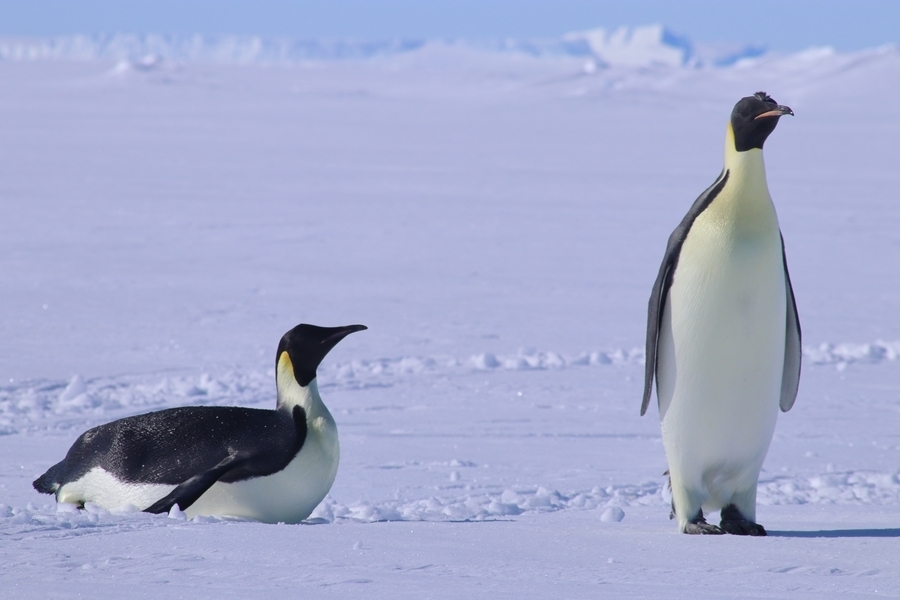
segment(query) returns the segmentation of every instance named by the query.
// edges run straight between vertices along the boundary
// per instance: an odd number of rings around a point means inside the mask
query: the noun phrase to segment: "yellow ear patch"
[[[278,362],[278,366],[279,370],[287,370],[293,374],[293,367],[292,362],[287,351],[283,351],[280,356]]]
[[[726,132],[726,147],[733,148],[735,144],[734,141],[734,131],[730,120],[727,125]]]

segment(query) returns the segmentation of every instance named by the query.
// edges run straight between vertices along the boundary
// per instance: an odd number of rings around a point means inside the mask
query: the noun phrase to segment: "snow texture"
[[[845,55],[822,48],[784,57],[738,48],[705,50],[659,27],[618,31],[590,31],[542,42],[278,42],[256,38],[98,36],[0,41],[0,108],[6,117],[0,153],[0,340],[0,597],[30,598],[209,597],[624,598],[899,597],[895,546],[900,534],[900,238],[896,150],[900,54],[893,46]],[[762,88],[795,110],[765,144],[769,183],[779,214],[804,334],[803,371],[797,404],[780,418],[759,485],[759,518],[771,535],[761,539],[679,536],[668,516],[665,462],[655,410],[639,418],[646,302],[670,230],[720,170],[726,119],[736,99]],[[275,406],[273,355],[280,335],[298,323],[369,325],[337,346],[318,369],[320,391],[338,423],[343,457],[335,486],[307,522],[298,527],[186,516],[178,507],[163,515],[59,505],[31,489],[31,481],[60,459],[82,430],[115,418],[181,405]]]

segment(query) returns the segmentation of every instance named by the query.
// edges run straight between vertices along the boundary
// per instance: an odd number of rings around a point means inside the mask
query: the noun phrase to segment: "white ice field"
[[[414,51],[359,60],[297,61],[285,64],[217,65],[198,61],[0,60],[0,598],[802,598],[900,597],[900,51],[893,46],[849,55],[820,50],[740,61],[730,67],[599,68],[571,55],[540,58],[435,44]],[[646,302],[670,231],[721,169],[725,126],[734,102],[760,89],[794,109],[765,144],[769,186],[778,209],[805,341],[803,373],[796,406],[780,418],[760,482],[758,518],[771,534],[766,538],[677,535],[662,492],[666,466],[655,405],[640,419]],[[319,387],[338,424],[343,457],[335,485],[308,525],[287,526],[62,507],[31,489],[31,481],[60,459],[81,431],[97,424],[154,409],[191,404],[274,407],[274,354],[280,335],[298,323],[369,326],[338,345],[319,368]]]

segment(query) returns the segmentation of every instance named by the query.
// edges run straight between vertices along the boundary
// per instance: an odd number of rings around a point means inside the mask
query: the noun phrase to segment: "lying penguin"
[[[782,116],[794,114],[762,91],[737,102],[726,129],[725,166],[715,183],[700,195],[669,239],[667,249],[649,300],[645,381],[641,415],[647,410],[655,377],[663,440],[669,465],[673,512],[681,532],[696,534],[766,535],[764,527],[756,522],[757,481],[773,435],[778,409],[789,411],[797,395],[801,362],[801,331],[776,212],[767,186],[762,148]],[[702,510],[721,510],[721,526],[706,523]]]
[[[276,359],[277,407],[273,410],[232,407],[181,407],[125,418],[88,430],[77,439],[65,457],[32,484],[38,492],[56,495],[57,501],[83,506],[87,501],[107,509],[120,509],[131,505],[150,513],[166,513],[176,505],[190,517],[201,515],[246,518],[269,523],[296,523],[308,517],[329,491],[336,476],[339,460],[339,446],[335,422],[318,393],[315,370],[329,351],[345,336],[367,328],[362,325],[326,328],[301,323],[286,333],[279,343]]]

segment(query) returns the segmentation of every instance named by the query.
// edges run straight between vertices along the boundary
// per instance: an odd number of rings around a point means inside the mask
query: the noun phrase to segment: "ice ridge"
[[[207,62],[224,64],[289,63],[312,60],[366,59],[412,53],[430,46],[446,46],[492,53],[523,54],[541,58],[570,57],[590,59],[596,67],[644,68],[656,66],[728,66],[742,59],[759,56],[766,51],[759,45],[736,44],[713,46],[694,43],[661,24],[636,27],[621,27],[611,30],[597,28],[569,33],[559,38],[539,39],[451,40],[402,38],[383,40],[325,39],[303,39],[246,35],[178,35],[121,33],[35,38],[0,36],[0,59],[5,60],[115,60],[138,66],[155,65],[163,61],[186,62]]]
[[[83,425],[85,420],[109,419],[137,412],[183,405],[267,405],[272,402],[274,372],[227,370],[215,375],[209,374],[168,376],[157,379],[136,376],[104,377],[88,379],[76,374],[67,382],[47,381],[14,382],[0,387],[0,435],[37,428],[65,429]],[[644,352],[641,348],[620,349],[569,354],[528,349],[509,354],[481,353],[464,358],[449,356],[409,356],[375,359],[360,359],[319,368],[320,385],[325,391],[329,388],[358,389],[388,386],[405,377],[430,374],[444,375],[499,371],[523,371],[594,367],[641,367],[644,363]],[[840,370],[855,364],[875,364],[897,360],[900,356],[900,342],[877,341],[870,343],[827,343],[803,348],[804,362],[813,365],[830,365]]]

